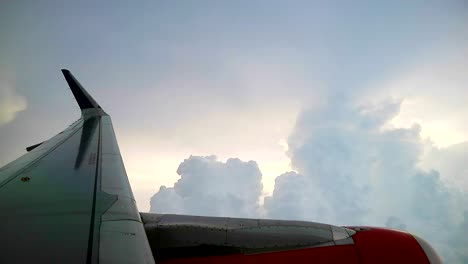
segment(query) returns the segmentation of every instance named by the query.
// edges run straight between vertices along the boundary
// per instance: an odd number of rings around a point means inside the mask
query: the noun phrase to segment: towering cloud
[[[256,162],[252,161],[244,162],[235,158],[228,159],[225,163],[218,161],[215,156],[199,157],[201,156],[191,156],[180,164],[177,172],[181,177],[174,186],[169,188],[162,186],[159,191],[151,198],[151,211],[166,213],[180,213],[204,215],[222,216],[252,217],[257,216],[259,208],[258,202],[262,190],[261,173]]]
[[[442,178],[437,168],[442,167],[444,172],[451,173],[444,164],[457,168],[456,172],[466,171],[466,164],[460,158],[460,148],[468,145],[459,145],[454,153],[450,148],[444,149],[445,156],[458,158],[448,161],[441,160],[433,167],[420,165],[424,150],[431,149],[430,155],[426,154],[426,159],[437,157],[441,153],[420,137],[420,127],[416,124],[409,128],[389,128],[388,121],[398,114],[401,102],[386,102],[377,106],[355,107],[335,98],[322,108],[303,112],[298,119],[295,129],[288,141],[289,147],[288,153],[294,171],[285,173],[277,177],[273,194],[265,198],[263,206],[258,207],[258,200],[262,189],[260,172],[255,161],[243,162],[237,159],[229,159],[225,164],[213,157],[191,157],[182,162],[178,170],[181,179],[171,188],[162,187],[151,199],[151,211],[173,213],[259,217],[290,219],[299,219],[345,225],[372,225],[403,229],[421,236],[434,245],[448,263],[465,263],[468,258],[466,251],[468,244],[465,234],[468,221],[468,200],[465,192],[440,179],[460,179],[458,175],[446,175]],[[451,164],[458,161],[457,166]]]
[[[455,242],[463,240],[464,227],[468,210],[467,196],[458,190],[450,188],[441,178],[436,167],[424,170],[418,165],[422,156],[425,142],[420,138],[420,127],[416,124],[409,128],[387,128],[383,127],[391,118],[398,114],[400,102],[386,102],[377,107],[356,108],[343,102],[333,101],[319,111],[306,111],[298,119],[294,133],[289,138],[289,153],[293,169],[298,172],[285,174],[277,178],[273,195],[265,198],[265,207],[268,217],[295,218],[339,224],[374,225],[405,229],[429,240],[442,254],[449,263],[458,263],[467,257],[466,252],[467,243]]]

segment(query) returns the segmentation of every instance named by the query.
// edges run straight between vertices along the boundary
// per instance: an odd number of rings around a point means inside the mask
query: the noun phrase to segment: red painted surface
[[[413,236],[407,233],[398,231],[379,228],[371,228],[370,230],[358,232],[353,236],[353,239],[360,255],[363,264],[374,263],[388,264],[393,263],[400,263],[429,264],[429,261],[423,250]]]
[[[239,264],[253,264],[266,263],[270,264],[281,263],[328,263],[326,264],[338,263],[355,264],[359,263],[357,253],[353,245],[343,245],[337,246],[321,247],[277,252],[246,255],[239,254],[222,256],[212,256],[204,257],[186,258],[172,259],[159,262],[159,263],[172,264],[184,264],[193,263],[197,264],[208,263]]]

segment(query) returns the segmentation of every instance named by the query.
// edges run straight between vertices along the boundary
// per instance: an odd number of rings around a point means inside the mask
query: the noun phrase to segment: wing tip
[[[71,72],[67,69],[60,69],[63,74],[68,84],[70,89],[72,92],[81,110],[96,108],[101,108],[97,102],[93,99],[76,79]]]

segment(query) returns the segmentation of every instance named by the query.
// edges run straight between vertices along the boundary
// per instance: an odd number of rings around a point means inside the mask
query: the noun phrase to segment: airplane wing
[[[61,70],[82,112],[81,117],[62,132],[39,145],[30,147],[28,153],[0,169],[0,263],[154,263],[154,261],[126,174],[113,129],[111,119],[88,93],[83,88],[68,70]]]
[[[81,110],[82,117],[51,139],[27,148],[28,153],[0,169],[0,263],[156,263],[161,264],[196,263],[348,263],[442,263],[439,257],[429,244],[422,239],[406,232],[372,227],[341,227],[319,223],[296,221],[151,214],[138,212],[118,147],[110,118],[93,98],[83,88],[67,69],[62,71]]]

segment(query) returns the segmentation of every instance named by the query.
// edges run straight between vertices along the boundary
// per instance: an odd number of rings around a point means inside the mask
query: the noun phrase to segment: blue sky
[[[399,221],[410,231],[420,233],[439,246],[468,243],[456,235],[433,236],[430,229],[450,224],[461,228],[468,222],[466,196],[468,189],[466,159],[468,135],[467,107],[468,9],[465,1],[299,1],[141,1],[137,3],[110,1],[11,1],[0,4],[0,150],[0,166],[24,154],[24,148],[48,138],[79,117],[79,112],[59,70],[68,67],[112,117],[129,176],[140,210],[149,211],[151,197],[158,192],[151,204],[152,210],[219,215],[223,214],[258,217],[288,217],[342,224],[367,224],[382,225]],[[427,206],[418,202],[426,189],[434,188],[434,204],[445,204],[425,213],[425,219],[411,212]],[[446,247],[441,249],[446,259],[462,262],[461,252]],[[393,197],[390,186],[397,189],[402,182],[406,184],[401,199]],[[219,197],[219,204],[212,208],[203,207],[204,201]],[[179,203],[166,207],[155,208],[168,197]],[[350,186],[350,192],[340,192],[334,189],[335,183]],[[218,176],[232,184],[227,190],[219,183]],[[198,177],[205,179],[205,186],[190,184]],[[252,174],[236,187],[234,179]],[[352,200],[347,210],[339,210],[340,204]],[[436,220],[438,214],[447,215],[445,222]],[[194,188],[194,193],[185,193],[186,188]],[[209,193],[215,187],[221,191]],[[226,198],[222,193],[234,194]]]

